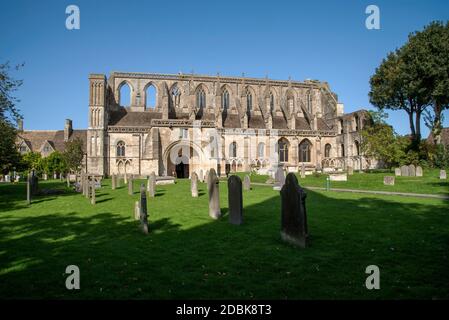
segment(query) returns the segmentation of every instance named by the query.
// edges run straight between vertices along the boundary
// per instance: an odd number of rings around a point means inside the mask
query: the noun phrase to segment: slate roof
[[[37,130],[29,130],[29,131],[18,132],[18,138],[23,139],[30,149],[34,152],[40,152],[42,147],[47,141],[56,151],[63,152],[65,148],[64,135],[64,130],[47,130],[43,131]],[[87,150],[86,143],[86,136],[87,130],[73,130],[69,140],[72,140],[76,138],[80,138],[83,142],[83,150],[86,151]]]

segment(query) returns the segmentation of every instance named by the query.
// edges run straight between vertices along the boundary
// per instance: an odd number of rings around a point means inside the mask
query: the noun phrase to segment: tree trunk
[[[413,111],[406,111],[408,114],[409,118],[409,122],[412,138],[415,139],[416,135],[413,116]]]
[[[441,107],[438,103],[434,103],[433,109],[434,111],[434,119],[432,129],[432,135],[434,144],[437,145],[441,143],[441,132],[442,128],[441,117],[441,111],[442,113]]]
[[[421,126],[420,122],[421,118],[421,111],[417,112],[416,113],[416,119],[415,123],[416,127],[415,140],[418,144],[419,143],[421,139],[421,129],[420,131]]]

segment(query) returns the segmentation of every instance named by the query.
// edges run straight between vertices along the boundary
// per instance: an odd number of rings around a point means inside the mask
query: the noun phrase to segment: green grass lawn
[[[354,175],[348,175],[348,181],[344,182],[338,181],[331,181],[330,188],[339,188],[384,191],[402,192],[449,195],[449,180],[439,180],[439,170],[435,169],[424,170],[424,177],[396,177],[394,186],[387,186],[383,184],[383,177],[389,175],[394,177],[394,172],[376,173],[362,173],[354,172]],[[308,187],[326,187],[326,182],[327,174],[322,174],[318,176],[310,175],[303,179],[300,178],[300,174],[298,173],[298,180],[301,186]],[[269,177],[264,175],[251,175],[252,182],[265,183]],[[238,173],[242,178],[246,173]]]
[[[227,194],[226,183],[220,183],[221,205],[224,217],[216,222],[209,218],[206,184],[200,184],[199,198],[190,198],[190,180],[179,180],[176,185],[158,186],[157,197],[148,199],[150,235],[143,235],[133,217],[134,203],[138,198],[136,183],[134,196],[128,196],[126,185],[112,192],[107,179],[105,185],[97,194],[97,206],[92,206],[82,195],[67,191],[62,195],[37,197],[29,208],[25,202],[25,185],[0,185],[0,298],[129,299],[153,298],[206,299],[226,298],[247,299],[267,298],[282,299],[398,299],[419,298],[430,299],[449,298],[449,202],[441,200],[308,191],[307,203],[311,248],[298,249],[280,241],[280,193],[264,186],[254,186],[252,191],[244,191],[244,224],[240,226],[229,225],[227,218]],[[72,264],[79,266],[81,275],[81,290],[68,291],[65,287],[65,267]],[[381,274],[380,290],[366,290],[365,285],[365,267],[373,264],[379,266]],[[40,184],[41,188],[65,188],[62,183],[49,181]]]

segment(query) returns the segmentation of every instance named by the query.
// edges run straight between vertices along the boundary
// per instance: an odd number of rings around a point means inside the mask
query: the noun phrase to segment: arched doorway
[[[167,175],[172,176],[179,178],[189,178],[191,172],[194,172],[200,168],[200,156],[196,149],[192,145],[184,144],[175,144],[168,148],[165,156],[166,161]]]

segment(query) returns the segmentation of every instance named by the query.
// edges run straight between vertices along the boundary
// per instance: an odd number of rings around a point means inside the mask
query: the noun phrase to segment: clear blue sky
[[[66,118],[72,118],[75,128],[86,128],[88,111],[88,74],[122,71],[176,73],[180,71],[214,75],[218,72],[224,75],[263,77],[302,80],[309,78],[327,81],[345,105],[345,111],[350,112],[362,108],[372,108],[368,102],[369,78],[386,53],[405,43],[408,33],[420,29],[433,20],[449,20],[449,1],[418,1],[414,0],[364,1],[346,0],[336,1],[173,1],[111,1],[18,1],[2,1],[0,13],[0,61],[25,62],[25,67],[15,75],[25,81],[18,95],[26,129],[62,129]],[[365,9],[371,3],[380,7],[381,30],[369,30],[365,28]],[[71,4],[79,5],[81,15],[81,29],[69,31],[65,27],[66,7]],[[389,121],[401,135],[409,132],[405,112],[390,113]],[[446,113],[445,127],[449,125],[449,114]],[[424,128],[424,136],[429,131]]]

